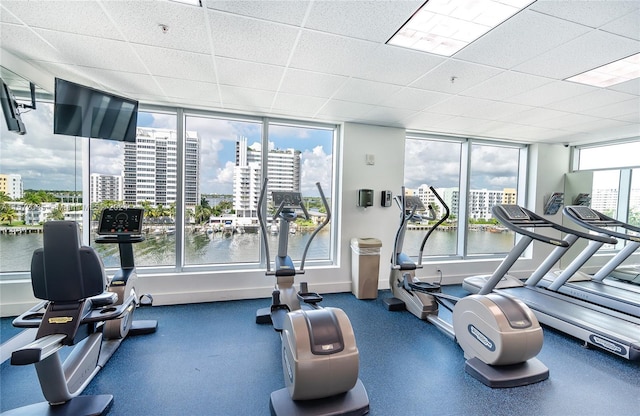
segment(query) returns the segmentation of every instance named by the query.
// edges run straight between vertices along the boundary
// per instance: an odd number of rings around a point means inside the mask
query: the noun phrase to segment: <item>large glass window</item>
[[[169,114],[146,112],[139,112],[135,143],[131,143],[99,139],[90,139],[90,154],[89,191],[91,223],[91,244],[98,250],[106,267],[118,267],[120,262],[117,244],[95,244],[96,231],[101,212],[105,207],[118,206],[138,206],[144,208],[144,241],[133,245],[136,266],[174,266],[176,257],[175,222],[178,191],[177,184],[177,150],[176,113]]]
[[[269,148],[267,169],[269,178],[270,190],[289,190],[300,191],[310,219],[305,219],[301,213],[295,223],[290,224],[288,240],[288,253],[294,261],[301,260],[304,249],[315,228],[326,219],[326,215],[316,183],[319,183],[330,205],[333,180],[333,151],[334,129],[320,128],[306,126],[269,123]],[[306,260],[324,260],[330,258],[331,238],[331,222],[315,236],[307,254]],[[277,248],[278,235],[273,232],[268,236],[270,247]],[[277,230],[276,223],[270,229]]]
[[[593,177],[591,199],[591,208],[613,218],[617,218],[618,214],[618,201],[620,185],[620,170],[607,170],[605,171],[593,171]]]
[[[520,148],[475,143],[471,146],[469,179],[470,187],[467,193],[467,214],[468,222],[467,226],[468,234],[466,250],[469,255],[480,254],[506,253],[513,247],[515,235],[503,227],[493,218],[492,211],[493,206],[500,204],[515,204],[517,200],[517,190],[520,155]]]
[[[0,248],[0,272],[16,272],[29,270],[33,251],[42,246],[42,224],[47,220],[72,219],[82,220],[82,196],[83,138],[53,135],[53,104],[38,102],[35,110],[23,111],[21,117],[28,133],[21,136],[8,131],[4,121],[0,121]]]
[[[407,138],[405,146],[405,163],[404,184],[406,193],[419,196],[425,207],[431,204],[439,215],[444,214],[443,209],[432,194],[429,187],[433,186],[450,209],[450,219],[440,227],[439,232],[433,233],[427,241],[423,252],[424,256],[452,256],[457,254],[457,221],[459,210],[460,173],[462,142],[431,139],[413,138]],[[410,252],[412,246],[417,254],[425,234],[424,229],[428,222],[410,222],[406,229],[404,247]],[[398,223],[400,220],[400,211],[398,211]]]
[[[636,226],[640,226],[640,169],[633,169],[632,171],[630,192],[629,203],[628,218],[628,222],[632,225]]]
[[[258,196],[260,191],[261,157],[253,152],[261,147],[262,123],[258,121],[242,120],[189,115],[185,119],[185,183],[193,183],[185,188],[185,265],[240,263],[257,263],[260,259],[260,244],[256,213]]]
[[[451,210],[449,220],[442,224],[435,233],[431,234],[423,252],[423,256],[454,256],[462,258],[468,255],[490,255],[508,252],[514,245],[514,234],[499,225],[492,215],[492,207],[498,204],[518,204],[518,186],[524,171],[523,145],[506,145],[455,138],[410,135],[406,140],[405,155],[405,193],[419,196],[425,206],[432,205],[440,216],[443,210],[428,187],[433,186]],[[430,224],[423,223],[409,223],[404,246],[410,254],[410,247],[416,247],[416,253],[425,234],[424,228]]]

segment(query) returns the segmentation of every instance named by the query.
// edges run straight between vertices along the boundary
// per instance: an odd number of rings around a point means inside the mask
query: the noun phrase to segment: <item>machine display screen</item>
[[[520,206],[516,205],[499,205],[506,215],[510,220],[526,220],[530,219],[528,215],[524,212]]]
[[[300,192],[288,191],[272,191],[273,202],[274,206],[279,207],[284,201],[284,207],[290,208],[300,206],[302,202],[302,198]]]
[[[143,214],[144,210],[140,208],[106,208],[102,213],[98,230],[98,234],[103,235],[140,235],[142,230]]]
[[[581,219],[586,221],[593,220],[599,220],[600,218],[595,212],[588,207],[586,206],[572,206],[568,208],[574,212],[577,217]]]

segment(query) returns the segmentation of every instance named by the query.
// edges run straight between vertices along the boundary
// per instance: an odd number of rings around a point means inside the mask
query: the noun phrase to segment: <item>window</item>
[[[423,254],[427,256],[453,256],[457,254],[458,233],[456,232],[460,201],[459,194],[462,142],[431,139],[407,138],[405,146],[405,163],[404,184],[406,193],[419,196],[424,205],[432,204],[438,215],[443,215],[443,208],[438,204],[428,188],[433,186],[448,206],[450,210],[449,221],[441,226],[441,232],[433,233],[425,246]],[[404,247],[408,249],[415,247],[415,253],[418,252],[425,234],[423,224],[409,223],[405,235]],[[398,211],[398,224],[400,221],[400,211]]]
[[[333,147],[335,128],[324,128],[300,125],[292,125],[269,123],[269,133],[268,173],[270,189],[289,190],[300,190],[310,218],[306,221],[301,214],[294,224],[290,225],[289,246],[289,254],[294,261],[301,260],[304,249],[313,231],[325,218],[325,212],[316,183],[319,183],[330,205],[333,183]],[[331,222],[314,237],[313,243],[309,247],[306,260],[325,260],[330,258],[331,242]],[[272,233],[269,237],[272,254],[277,246],[277,235]]]
[[[407,137],[405,152],[405,193],[419,196],[425,205],[432,204],[440,215],[442,211],[428,187],[433,186],[448,206],[451,213],[448,221],[439,226],[440,232],[432,233],[422,254],[426,257],[443,256],[463,258],[474,255],[494,255],[508,252],[514,246],[515,236],[497,223],[491,212],[492,207],[498,204],[514,204],[520,202],[518,189],[525,173],[526,147],[448,137],[412,134]],[[411,255],[410,247],[415,247],[416,254],[425,235],[424,224],[409,224],[405,239],[405,247]]]
[[[509,146],[503,146],[473,143],[471,149],[469,182],[470,187],[467,193],[467,207],[468,229],[466,251],[468,255],[480,254],[506,253],[513,247],[515,235],[508,231],[493,218],[492,207],[499,204],[517,204],[517,190],[520,155],[520,148]]]
[[[632,225],[636,226],[640,226],[640,169],[633,169],[631,179],[631,187],[630,191],[629,204],[628,217],[627,222]]]
[[[140,206],[144,208],[144,241],[133,245],[136,266],[174,266],[176,257],[175,224],[177,196],[177,156],[176,113],[168,114],[148,112],[139,112],[135,143],[129,143],[98,139],[90,139],[90,153],[89,192],[91,223],[90,242],[102,257],[106,267],[119,267],[120,262],[117,244],[95,244],[95,234],[102,209],[111,206]]]
[[[5,122],[1,121],[0,160],[0,226],[4,230],[0,235],[0,272],[23,272],[29,270],[33,251],[42,246],[42,222],[54,219],[82,219],[82,205],[83,201],[82,188],[83,148],[86,144],[83,139],[67,136],[53,135],[53,104],[38,102],[37,109],[25,112],[21,116],[27,131],[23,137],[7,130]]]
[[[256,213],[258,196],[260,191],[261,159],[255,156],[250,149],[261,145],[262,123],[254,120],[244,120],[188,115],[185,121],[185,231],[185,265],[243,263],[257,263],[260,259],[260,244]]]

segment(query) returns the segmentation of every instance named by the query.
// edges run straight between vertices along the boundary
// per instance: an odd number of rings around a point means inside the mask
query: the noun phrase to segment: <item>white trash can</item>
[[[352,258],[352,293],[359,299],[377,299],[378,285],[381,241],[375,238],[351,238]]]

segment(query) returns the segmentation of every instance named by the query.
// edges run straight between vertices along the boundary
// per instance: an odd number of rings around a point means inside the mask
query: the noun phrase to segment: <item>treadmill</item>
[[[568,206],[563,211],[566,216],[578,224],[590,230],[603,234],[612,236],[626,241],[625,247],[621,250],[593,276],[593,280],[612,285],[618,286],[640,294],[640,265],[619,266],[640,247],[640,227],[625,223],[607,216],[597,211],[585,206]],[[609,227],[617,227],[623,229],[624,233],[609,229]],[[628,282],[634,284],[625,284],[619,285],[614,282]],[[603,280],[608,277],[612,277],[616,280],[609,279]]]
[[[588,346],[594,346],[630,360],[640,360],[640,318],[591,303],[537,286],[525,283],[517,287],[495,288],[515,259],[519,258],[534,240],[555,246],[566,250],[579,232],[550,221],[518,205],[505,204],[492,207],[493,214],[503,225],[521,236],[520,240],[490,277],[482,276],[474,276],[465,279],[463,287],[472,292],[479,287],[478,294],[487,294],[493,291],[519,299],[531,308],[540,322],[581,340]],[[535,231],[537,229],[552,229],[568,234],[564,239],[549,237]],[[543,275],[551,269],[556,262],[545,261],[535,272]]]

